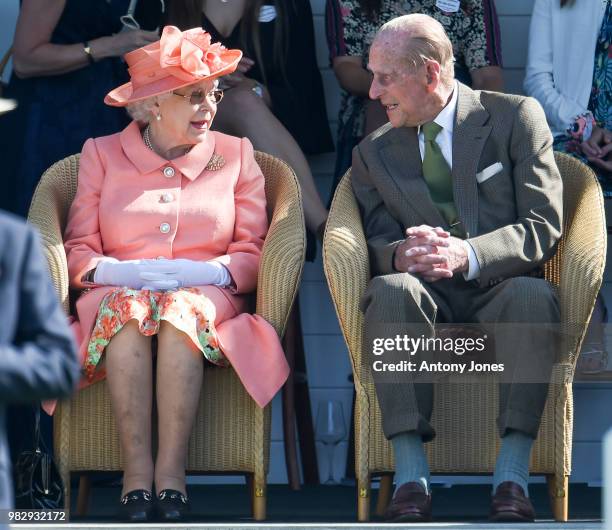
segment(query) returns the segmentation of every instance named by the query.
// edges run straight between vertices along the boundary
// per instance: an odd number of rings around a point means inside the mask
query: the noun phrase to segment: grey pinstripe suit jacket
[[[480,286],[494,285],[505,278],[526,274],[552,256],[561,233],[562,221],[562,182],[554,160],[551,135],[542,109],[536,100],[519,96],[473,90],[460,83],[453,136],[453,159],[452,170],[454,198],[464,235],[474,249],[480,266]],[[361,212],[368,244],[373,275],[394,273],[393,255],[407,227],[423,224],[449,227],[432,202],[423,175],[416,128],[393,128],[387,123],[364,139],[353,151],[352,184]],[[483,171],[489,178],[477,180],[476,174]],[[501,168],[494,175],[487,168]]]

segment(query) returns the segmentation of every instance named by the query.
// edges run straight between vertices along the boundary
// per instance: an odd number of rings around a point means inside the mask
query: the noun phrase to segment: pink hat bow
[[[200,28],[195,28],[181,32],[176,26],[165,26],[159,44],[159,63],[162,68],[171,68],[173,76],[187,80],[197,77],[206,77],[225,66],[220,56],[226,48],[219,43],[212,44],[210,35]]]

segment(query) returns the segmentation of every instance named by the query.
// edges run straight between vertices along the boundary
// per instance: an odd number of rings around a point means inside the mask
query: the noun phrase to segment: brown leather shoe
[[[426,522],[431,521],[431,494],[427,494],[421,484],[416,482],[410,482],[401,485],[395,494],[385,514],[385,520],[392,522]]]
[[[535,512],[532,504],[529,498],[525,496],[523,488],[514,482],[510,481],[506,481],[498,485],[495,493],[492,498],[489,520],[499,522],[533,522],[535,518]]]

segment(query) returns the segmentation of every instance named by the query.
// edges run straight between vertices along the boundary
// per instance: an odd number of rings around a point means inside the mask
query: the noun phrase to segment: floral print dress
[[[128,288],[117,288],[109,292],[102,301],[89,342],[83,370],[85,375],[90,382],[99,376],[104,376],[102,372],[96,375],[96,370],[106,347],[114,336],[131,320],[136,320],[141,333],[147,337],[158,333],[162,321],[167,321],[180,331],[184,332],[196,348],[200,350],[206,359],[215,364],[226,367],[228,362],[220,350],[214,326],[216,308],[209,299],[202,295],[197,288],[182,288],[178,290],[164,291],[139,290]]]

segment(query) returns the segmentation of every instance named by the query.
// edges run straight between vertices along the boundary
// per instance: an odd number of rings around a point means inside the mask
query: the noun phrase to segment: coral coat
[[[209,131],[204,142],[196,145],[184,156],[168,161],[145,147],[137,122],[133,122],[121,133],[86,141],[81,155],[77,192],[69,214],[65,240],[71,287],[78,289],[93,287],[80,296],[76,304],[78,323],[76,330],[83,360],[101,300],[113,287],[92,285],[82,280],[84,274],[95,267],[105,255],[122,260],[150,258],[216,260],[227,267],[236,286],[232,289],[204,286],[198,288],[216,305],[215,321],[220,347],[251,396],[262,407],[268,403],[286,380],[289,369],[277,335],[273,327],[262,317],[248,314],[248,293],[255,291],[261,251],[267,227],[264,178],[255,160],[252,145],[248,140]],[[223,155],[226,164],[219,170],[205,169],[213,154]]]

